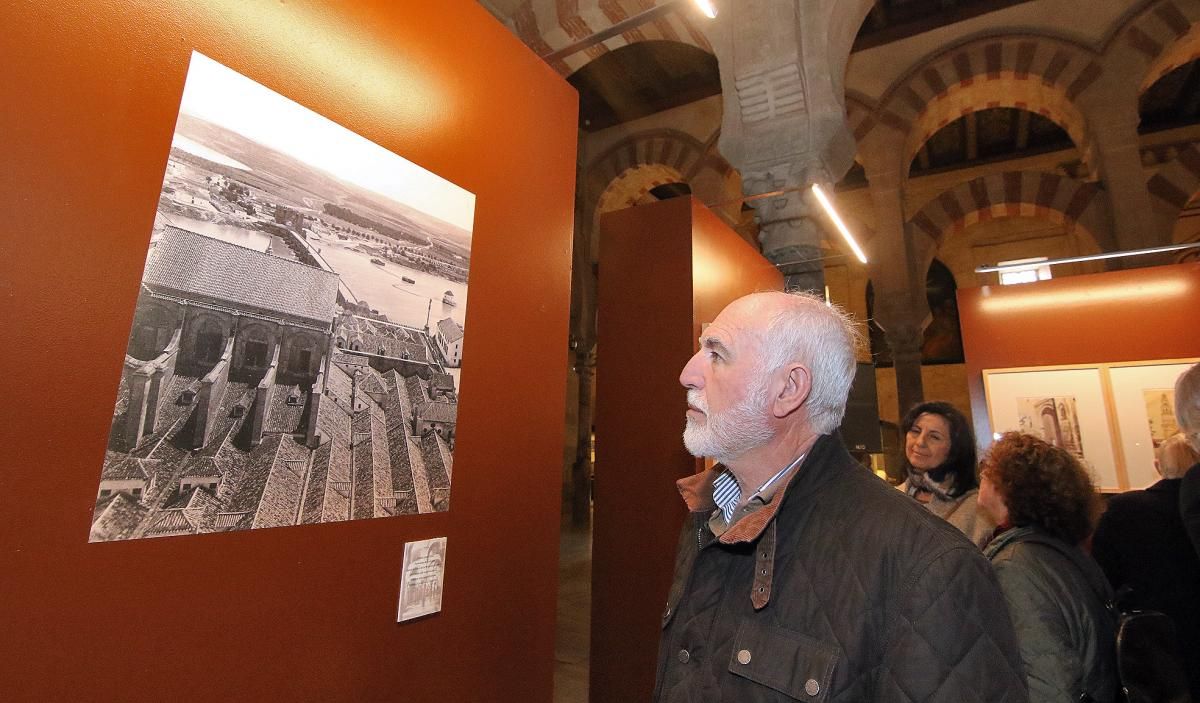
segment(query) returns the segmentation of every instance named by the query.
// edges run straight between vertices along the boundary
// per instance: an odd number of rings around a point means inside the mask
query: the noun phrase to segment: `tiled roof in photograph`
[[[181,479],[194,478],[210,478],[222,476],[225,472],[225,468],[218,457],[214,456],[202,456],[189,464],[180,475]]]
[[[273,433],[291,433],[302,431],[301,424],[308,400],[307,394],[297,385],[273,385],[268,394],[264,432]],[[289,405],[287,401],[289,397],[297,397],[297,403]]]
[[[429,402],[419,406],[418,415],[420,419],[435,422],[446,423],[451,424],[456,423],[457,411],[457,403],[433,402]]]
[[[448,344],[452,344],[462,339],[464,334],[463,327],[451,318],[445,318],[438,322],[438,331]]]
[[[123,493],[116,493],[102,508],[98,508],[93,520],[90,536],[90,541],[124,540],[130,538],[137,527],[147,514],[147,510],[134,500]]]
[[[404,378],[405,387],[408,393],[408,397],[411,405],[416,406],[428,401],[429,397],[419,377],[415,376],[409,376]]]
[[[431,489],[450,488],[450,465],[451,457],[449,449],[442,437],[434,432],[428,432],[421,437],[420,443],[421,451]]]
[[[284,435],[282,439],[256,512],[254,523],[255,528],[286,526],[295,524],[296,516],[303,489],[303,480],[307,465],[308,452],[304,445],[296,442],[293,438]]]
[[[101,480],[117,481],[122,480],[144,480],[148,478],[148,474],[143,463],[145,460],[134,458],[117,452],[107,451],[102,469]]]
[[[281,435],[266,435],[261,444],[253,449],[241,470],[230,471],[235,481],[232,495],[226,507],[227,512],[253,512],[257,509],[282,439]]]
[[[430,386],[433,391],[453,391],[455,387],[454,377],[449,374],[441,373],[433,373],[430,380]]]
[[[152,290],[207,301],[222,302],[231,306],[297,317],[323,325],[330,324],[336,313],[336,299],[339,280],[337,274],[171,226],[166,226],[149,254],[142,282]]]
[[[158,516],[145,532],[146,537],[179,535],[196,533],[196,529],[184,514],[182,509],[159,510]]]
[[[313,455],[306,490],[304,494],[300,520],[300,524],[312,524],[321,522],[326,491],[329,465],[333,442],[326,441],[316,449]]]

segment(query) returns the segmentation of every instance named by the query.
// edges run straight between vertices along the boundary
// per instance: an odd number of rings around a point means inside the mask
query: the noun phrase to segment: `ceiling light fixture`
[[[814,183],[811,187],[812,191],[824,208],[826,212],[831,219],[858,259],[864,264],[868,263],[867,257],[853,236],[836,211],[833,205],[818,184]]]
[[[1171,245],[1134,250],[1130,250],[1061,258],[1041,261],[1035,264],[1025,263],[1016,263],[1001,265],[986,264],[976,268],[975,273],[984,273],[1001,272],[1025,269],[1038,266],[1049,266],[1098,260],[1172,252],[1200,247],[1200,241],[1191,243]]]
[[[694,0],[697,7],[708,19],[715,19],[717,16],[717,11],[711,0]]]

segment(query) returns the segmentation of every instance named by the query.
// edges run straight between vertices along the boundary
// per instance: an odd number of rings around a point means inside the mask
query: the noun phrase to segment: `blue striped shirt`
[[[721,511],[726,523],[732,524],[734,511],[741,498],[741,490],[735,477],[728,468],[723,468],[722,472],[714,480],[713,500]],[[752,499],[760,494],[801,462],[805,455],[803,454],[774,475],[761,485],[749,498]]]

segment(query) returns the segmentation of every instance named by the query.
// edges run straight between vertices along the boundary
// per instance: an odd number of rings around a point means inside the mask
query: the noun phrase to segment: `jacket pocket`
[[[838,657],[838,650],[833,646],[794,631],[766,624],[743,621],[734,640],[728,669],[731,673],[786,695],[798,701],[815,702],[826,700]]]

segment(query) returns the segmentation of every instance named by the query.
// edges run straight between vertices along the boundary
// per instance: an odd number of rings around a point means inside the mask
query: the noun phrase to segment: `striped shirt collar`
[[[713,482],[713,499],[727,524],[732,524],[735,507],[741,502],[741,490],[736,478],[727,467],[723,467],[721,472],[717,475]],[[805,454],[801,455],[760,485],[747,501],[759,496],[800,463],[804,460]]]

